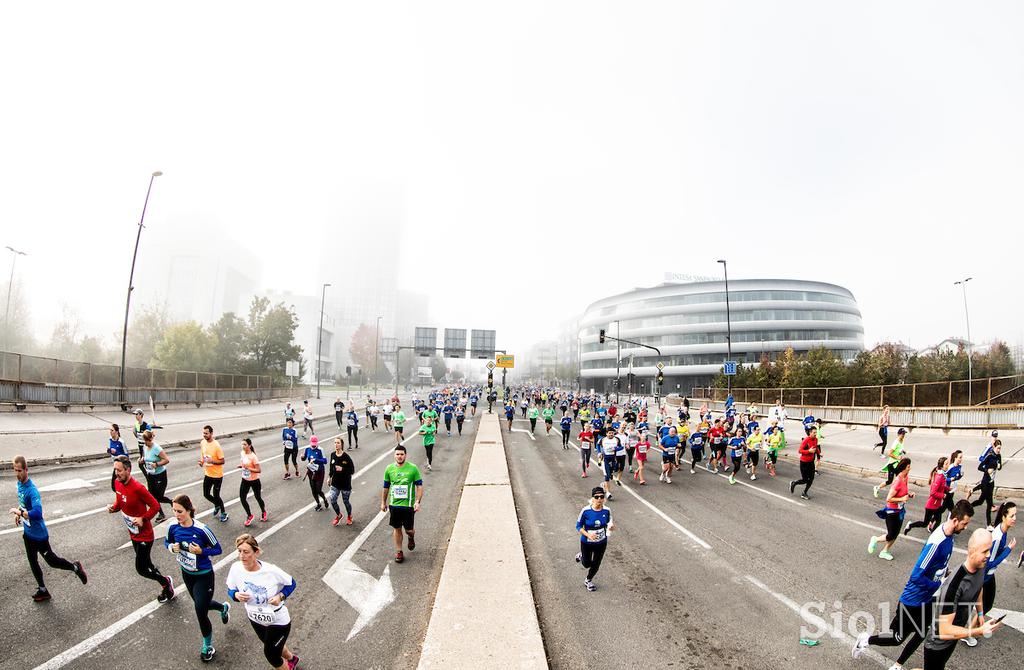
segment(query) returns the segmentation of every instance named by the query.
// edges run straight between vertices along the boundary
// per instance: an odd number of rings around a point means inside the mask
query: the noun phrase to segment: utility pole
[[[721,259],[716,262],[723,264],[725,283],[725,293],[727,313],[727,360],[732,360],[731,345],[731,319],[729,293],[727,266],[727,261]],[[731,393],[731,384],[732,376],[727,374],[727,383],[729,392]]]
[[[13,287],[13,283],[16,261],[19,255],[24,256],[28,253],[17,250],[10,246],[5,248],[12,252],[12,260],[4,322],[4,332],[3,349],[0,353],[0,357],[2,357],[2,374],[0,374],[0,378],[6,379],[6,354],[8,350],[10,325],[9,314]]]
[[[322,298],[320,314],[320,323],[318,332],[317,355],[316,386],[316,398],[320,400],[321,367],[322,345],[323,324],[326,288],[332,285],[328,283],[322,284]]]
[[[972,354],[971,349],[972,345],[970,331],[968,306],[966,294],[966,286],[967,282],[971,281],[973,277],[969,277],[962,280],[954,282],[954,286],[959,285],[962,289],[965,314],[965,318],[967,334],[967,352],[969,377],[968,394],[968,406],[973,405],[972,397],[973,375]]]

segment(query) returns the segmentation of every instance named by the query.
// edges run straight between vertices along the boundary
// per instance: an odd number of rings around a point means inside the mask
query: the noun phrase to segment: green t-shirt
[[[421,419],[424,423],[428,421],[436,422],[438,416],[437,412],[432,409],[428,409],[423,411],[421,415]]]
[[[888,459],[887,465],[895,465],[899,463],[903,456],[903,442],[898,440],[897,440],[890,449],[890,455]]]
[[[531,407],[528,412],[528,414],[529,418],[534,419],[538,418],[539,414],[539,410],[535,407]]]
[[[545,420],[548,421],[552,420],[554,415],[554,410],[550,408],[545,408],[542,413]]]
[[[412,507],[415,502],[415,485],[422,485],[422,478],[418,467],[407,461],[402,466],[392,463],[387,466],[384,475],[384,485],[389,488],[388,501],[389,506],[403,506]]]
[[[419,432],[422,436],[423,441],[423,445],[433,445],[435,442],[436,426],[433,424],[424,424],[419,427]]]
[[[405,414],[401,410],[397,410],[392,416],[392,422],[395,427],[403,427],[406,420]]]

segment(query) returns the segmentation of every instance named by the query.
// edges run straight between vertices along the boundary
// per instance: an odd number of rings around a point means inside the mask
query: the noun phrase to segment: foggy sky
[[[17,263],[39,339],[45,341],[65,304],[79,312],[85,331],[106,336],[120,330],[131,250],[150,172],[162,169],[150,202],[139,264],[160,255],[159,239],[180,234],[212,255],[233,253],[233,243],[258,259],[263,287],[315,294],[325,261],[341,264],[382,251],[400,256],[399,286],[431,294],[433,326],[497,329],[499,348],[520,349],[599,297],[660,282],[665,271],[716,276],[716,258],[729,258],[730,279],[768,277],[822,280],[850,288],[861,305],[868,343],[895,338],[920,348],[964,331],[963,302],[952,282],[968,275],[973,340],[1024,341],[1024,319],[1013,297],[1022,275],[1018,262],[1024,169],[1024,8],[1016,2],[815,2],[614,2],[240,3],[151,5],[136,3],[6,3],[0,11],[5,142],[0,168],[0,243],[30,252]],[[350,184],[376,181],[393,185],[406,201],[404,227],[355,236],[342,193]],[[5,251],[0,274],[5,282],[11,261]]]

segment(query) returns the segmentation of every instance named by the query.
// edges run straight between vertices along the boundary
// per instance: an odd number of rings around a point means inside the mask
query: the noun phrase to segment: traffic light
[[[602,329],[599,332],[599,343],[604,344],[605,342],[605,331],[606,330]]]
[[[663,385],[664,383],[665,378],[663,372],[659,371],[656,379],[659,386]]]
[[[351,377],[352,373],[352,369],[351,366],[346,366],[346,376],[347,376]]]
[[[489,371],[488,374],[487,381],[487,385],[490,387],[494,386],[493,385],[493,372]]]

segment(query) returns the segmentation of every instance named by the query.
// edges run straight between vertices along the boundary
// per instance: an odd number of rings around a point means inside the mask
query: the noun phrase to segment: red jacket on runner
[[[129,478],[128,484],[122,484],[119,479],[115,481],[115,495],[114,510],[122,512],[122,518],[129,532],[131,540],[137,542],[154,542],[154,534],[151,519],[159,512],[159,504],[146,487],[133,478]],[[138,528],[127,517],[141,517],[144,521]]]

